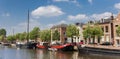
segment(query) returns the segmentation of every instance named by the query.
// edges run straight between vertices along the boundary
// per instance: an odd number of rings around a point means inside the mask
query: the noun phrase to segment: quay
[[[120,47],[116,47],[111,45],[107,46],[103,45],[85,45],[86,47],[97,48],[105,49],[114,50],[120,50]]]
[[[111,45],[110,46],[96,45],[85,45],[84,47],[78,46],[79,53],[83,53],[92,54],[100,54],[113,55],[120,55],[120,47],[115,47]]]

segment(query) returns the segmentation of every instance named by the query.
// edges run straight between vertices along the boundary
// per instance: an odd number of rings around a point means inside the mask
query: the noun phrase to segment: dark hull
[[[25,48],[25,44],[16,44],[16,47],[19,48]]]
[[[61,48],[56,48],[61,46],[57,46],[55,49],[55,46],[50,47],[50,49],[60,51],[73,51],[74,50],[74,46],[72,45],[68,45],[70,46],[66,46]]]
[[[1,44],[4,46],[12,46],[8,43],[3,43],[5,44]]]
[[[73,51],[74,50],[74,46],[67,46],[65,47],[57,50],[68,51]]]
[[[38,44],[34,42],[35,43],[31,42],[27,42],[29,43],[26,43],[25,48],[30,49],[36,49],[38,47],[36,45]]]
[[[113,55],[120,55],[120,50],[110,49],[99,48],[89,47],[83,47],[83,48],[80,46],[78,46],[79,53],[94,54],[100,54]]]

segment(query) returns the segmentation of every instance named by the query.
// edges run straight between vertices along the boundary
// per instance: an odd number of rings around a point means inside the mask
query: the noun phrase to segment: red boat
[[[51,45],[49,49],[50,50],[56,50],[69,51],[74,50],[73,47],[74,47],[73,44],[69,43],[65,43],[67,44],[59,45]]]
[[[50,46],[47,45],[50,43],[45,42],[41,42],[36,45],[38,47],[36,48],[42,49],[46,49]]]

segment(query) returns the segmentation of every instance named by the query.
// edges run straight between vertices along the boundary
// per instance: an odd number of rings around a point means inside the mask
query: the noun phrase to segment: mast
[[[28,14],[27,25],[27,42],[29,42],[29,11],[28,9]]]

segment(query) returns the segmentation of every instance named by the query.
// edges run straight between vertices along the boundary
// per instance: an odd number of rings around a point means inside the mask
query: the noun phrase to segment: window
[[[115,27],[118,27],[118,25],[115,25]]]
[[[108,26],[105,26],[105,27],[106,30],[104,31],[108,32]]]

